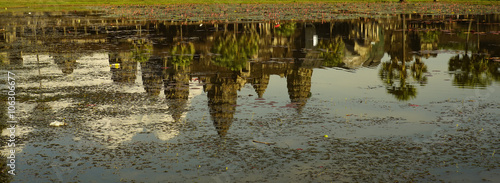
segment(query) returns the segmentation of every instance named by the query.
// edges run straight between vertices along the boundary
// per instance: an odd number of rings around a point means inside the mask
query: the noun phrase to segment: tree
[[[487,58],[490,56],[483,54],[475,54],[469,55],[466,54],[462,55],[457,55],[450,58],[448,65],[449,65],[448,70],[454,72],[453,77],[453,85],[457,86],[461,88],[484,88],[490,85],[495,81],[500,81],[500,71],[497,69],[500,67],[500,63]]]
[[[221,37],[217,38],[212,49],[213,53],[218,54],[211,61],[216,65],[227,68],[233,71],[237,71],[245,68],[247,63],[248,59],[258,53],[259,47],[258,43],[260,38],[258,34],[254,31],[237,36],[236,34],[226,34]]]
[[[320,40],[318,47],[321,51],[319,55],[323,60],[323,66],[328,67],[338,67],[344,65],[343,60],[345,53],[344,54],[345,44],[340,36],[339,37],[328,40]]]
[[[189,65],[192,60],[194,59],[195,47],[193,43],[178,43],[177,45],[172,48],[171,52],[172,58],[171,56],[172,62],[173,64],[179,66],[185,66]]]

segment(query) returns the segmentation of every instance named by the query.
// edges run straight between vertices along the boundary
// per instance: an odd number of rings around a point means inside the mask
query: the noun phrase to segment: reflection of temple
[[[187,107],[188,98],[189,94],[189,68],[184,66],[172,66],[166,70],[164,81],[164,90],[167,101],[169,107],[168,110],[176,122],[179,121],[182,115],[185,111]]]
[[[233,120],[233,116],[235,112],[237,99],[237,92],[240,88],[240,84],[238,83],[234,74],[226,74],[222,75],[215,75],[206,79],[205,91],[208,92],[208,104],[211,116],[215,127],[219,135],[222,137],[226,136],[228,130],[231,125]]]
[[[109,56],[109,63],[111,66],[111,71],[112,75],[111,79],[115,82],[124,83],[134,83],[136,79],[137,67],[137,62],[134,61],[130,59],[130,54],[127,52],[120,52],[116,53],[110,53]]]
[[[301,112],[311,94],[310,89],[311,89],[311,85],[312,69],[303,67],[297,67],[293,69],[288,71],[286,76],[287,78],[287,85],[289,97],[291,100],[291,102],[295,104],[299,113]]]
[[[372,20],[368,21],[352,21],[352,19],[349,23],[351,27],[348,34],[352,41],[346,40],[346,49],[347,53],[344,61],[348,67],[353,68],[364,66],[375,66],[379,64],[383,56],[383,49],[384,42],[383,31],[380,26],[377,22]]]
[[[53,57],[54,61],[62,71],[65,74],[71,74],[76,67],[76,59],[77,59],[76,55],[72,54],[58,54],[54,56]]]
[[[384,31],[379,23],[374,20],[346,20],[344,21],[337,21],[326,24],[321,24],[317,25],[316,29],[324,34],[329,33],[330,40],[336,37],[341,37],[345,43],[345,51],[344,49],[345,56],[341,59],[347,68],[358,68],[362,66],[369,67],[377,66],[382,58],[384,53],[383,51],[384,41]]]
[[[296,61],[299,63],[291,62],[283,62],[279,63],[273,62],[270,63],[266,62],[255,62],[250,64],[250,70],[251,72],[247,82],[253,85],[253,87],[259,98],[263,98],[264,94],[269,82],[270,75],[278,75],[282,77],[286,77],[289,97],[292,103],[296,105],[299,113],[305,105],[309,97],[310,97],[311,81],[313,71],[312,67],[306,65],[314,65],[314,62],[310,63],[307,63],[303,61]]]
[[[265,73],[260,73],[260,74],[253,77],[250,82],[253,86],[253,87],[259,98],[263,98],[263,96],[267,87],[269,83],[270,75]]]
[[[18,51],[6,52],[0,52],[0,55],[1,65],[21,66],[23,65],[22,53],[19,49]]]
[[[153,56],[146,62],[141,63],[141,67],[143,84],[144,88],[148,94],[153,96],[157,96],[160,94],[162,87],[163,83],[163,79],[162,77],[163,73],[162,68],[164,62],[163,58]]]
[[[112,80],[116,83],[133,83],[138,79],[142,79],[144,89],[149,95],[156,96],[163,90],[167,99],[168,111],[177,123],[187,111],[190,77],[197,76],[206,83],[205,90],[208,94],[210,112],[214,125],[221,137],[226,135],[232,123],[236,107],[237,93],[247,82],[252,85],[259,98],[264,97],[271,75],[286,77],[290,101],[295,104],[299,112],[303,110],[311,93],[311,80],[313,68],[324,67],[341,67],[350,69],[379,66],[383,55],[387,53],[391,61],[380,65],[382,81],[389,83],[386,90],[402,99],[416,95],[415,87],[410,82],[410,73],[419,84],[425,83],[426,67],[421,58],[433,56],[437,53],[421,53],[426,50],[449,49],[460,50],[464,47],[477,50],[487,49],[491,55],[500,54],[499,47],[488,46],[499,42],[499,36],[484,35],[484,39],[475,38],[473,42],[465,44],[464,35],[459,36],[436,31],[418,31],[403,32],[403,28],[420,29],[463,29],[469,26],[469,22],[442,23],[429,25],[422,21],[409,21],[406,27],[401,24],[402,18],[337,20],[326,23],[287,22],[279,25],[268,23],[240,23],[199,26],[199,23],[185,23],[158,21],[144,21],[96,17],[88,13],[75,13],[60,19],[60,15],[69,13],[34,13],[37,17],[27,17],[22,14],[11,15],[13,18],[0,20],[0,26],[5,28],[0,39],[2,65],[23,65],[23,56],[39,52],[48,55],[54,55],[54,61],[64,73],[69,74],[75,69],[77,56],[73,53],[77,50],[82,54],[98,52],[108,54]],[[328,65],[319,55],[324,49],[321,44],[341,49],[338,53],[330,54],[339,63]],[[214,58],[222,54],[212,53],[235,45],[236,47],[232,58],[223,60],[226,64],[214,63]],[[177,62],[187,62],[182,66],[172,66],[172,51],[175,45],[188,45],[195,50],[193,54],[190,50],[182,52],[183,46],[177,46]],[[481,32],[498,30],[499,25],[485,25]],[[242,63],[233,68],[229,68],[235,57]],[[456,58],[451,64],[460,64],[465,60]],[[479,17],[480,21],[489,22],[489,17]],[[212,48],[220,45],[220,49]],[[478,25],[472,22],[472,27]]]

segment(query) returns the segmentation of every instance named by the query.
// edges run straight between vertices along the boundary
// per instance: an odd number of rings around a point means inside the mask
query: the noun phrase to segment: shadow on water
[[[20,134],[34,138],[50,133],[53,138],[32,139],[30,148],[39,150],[30,154],[42,154],[38,146],[52,144],[51,139],[85,144],[75,150],[88,159],[74,159],[67,165],[104,166],[106,176],[116,178],[112,171],[123,168],[125,172],[150,168],[163,171],[171,176],[184,171],[196,174],[188,180],[222,172],[229,172],[226,161],[217,157],[219,152],[228,157],[237,158],[245,154],[254,157],[248,149],[256,149],[246,141],[254,138],[252,130],[268,128],[272,131],[270,122],[287,120],[287,128],[276,130],[270,137],[283,145],[275,148],[274,154],[268,149],[257,149],[254,153],[279,159],[269,167],[284,165],[294,171],[286,172],[327,181],[321,174],[339,178],[333,180],[362,181],[377,175],[379,181],[400,181],[435,180],[424,175],[426,171],[404,172],[399,169],[387,177],[382,169],[364,174],[358,172],[360,179],[349,177],[349,164],[367,164],[368,160],[344,160],[330,149],[347,147],[345,154],[361,155],[356,144],[336,138],[333,142],[309,136],[328,128],[339,133],[349,133],[351,128],[375,125],[397,126],[406,119],[391,117],[397,113],[408,112],[408,102],[418,102],[428,95],[426,87],[441,89],[432,82],[448,84],[450,92],[458,92],[462,88],[487,91],[499,86],[500,76],[500,27],[498,15],[470,16],[443,16],[405,15],[376,19],[364,18],[323,22],[304,22],[207,24],[103,18],[90,12],[86,14],[36,14],[32,16],[4,16],[0,21],[3,35],[0,39],[1,67],[18,73],[21,82],[17,87],[19,106],[20,124],[38,129]],[[128,157],[157,154],[160,148],[164,156],[154,156],[151,161],[177,163],[190,168],[176,169],[169,165],[125,165]],[[451,108],[446,102],[428,104],[425,109],[415,109],[407,118],[416,123],[423,121],[409,116],[432,113],[431,107]],[[369,153],[382,161],[383,144],[378,141],[362,141]],[[422,149],[408,146],[396,148],[407,153],[401,156],[419,158],[427,155]],[[47,126],[53,119],[69,122],[68,126],[57,129]],[[437,151],[437,143],[423,147],[427,151],[448,157],[445,152]],[[259,166],[245,160],[236,166],[252,169]],[[327,165],[326,159],[345,165],[344,169]],[[316,167],[305,161],[302,152],[315,159]],[[201,151],[208,153],[198,161],[188,161]],[[432,165],[419,159],[419,163],[411,165],[420,168]],[[284,135],[298,142],[279,139],[283,130],[290,130]],[[246,170],[237,169],[235,179],[243,178]],[[25,171],[35,171],[37,167],[21,163]],[[449,99],[448,92],[438,93],[441,101]],[[55,179],[47,175],[33,175],[48,181]],[[299,160],[298,169],[286,161]],[[490,166],[499,160],[491,160],[480,165]],[[157,147],[138,151],[140,145]],[[7,105],[3,102],[1,108],[4,119]],[[205,125],[205,115],[210,115],[210,126]],[[37,156],[37,161],[48,161],[46,156]],[[108,159],[101,162],[87,162],[96,158]],[[438,116],[431,124],[450,116]],[[422,150],[417,156],[409,152],[415,149]],[[382,114],[373,118],[368,117],[370,112]],[[203,166],[210,166],[210,170],[194,170]],[[75,180],[89,181],[94,179],[81,177]],[[30,180],[31,176],[25,175],[20,180]],[[490,146],[484,139],[478,137],[480,142]],[[76,172],[68,172],[69,176],[78,176]],[[145,178],[140,180],[151,181],[162,180]],[[359,105],[373,103],[371,107]],[[381,136],[385,132],[372,132]],[[124,179],[137,179],[131,175]],[[308,124],[310,128],[298,129]],[[494,132],[488,132],[492,137],[496,137]]]

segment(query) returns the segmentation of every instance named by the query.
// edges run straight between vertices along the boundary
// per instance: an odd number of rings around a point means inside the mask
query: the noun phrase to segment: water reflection
[[[320,41],[318,47],[321,50],[320,57],[324,60],[322,65],[325,67],[341,67],[345,65],[343,61],[345,54],[345,44],[341,38],[342,37],[335,37],[337,38],[322,40]]]
[[[109,60],[110,70],[112,74],[111,78],[114,82],[123,83],[134,83],[136,79],[137,71],[137,65],[138,65],[136,61],[131,59],[130,57],[131,57],[130,53],[124,52],[120,52],[116,53],[110,53],[109,56]]]
[[[143,86],[147,94],[154,96],[158,96],[160,93],[163,86],[163,73],[162,66],[164,65],[164,61],[161,57],[151,56],[148,61],[140,63],[140,64],[142,71],[142,76]]]
[[[420,36],[428,34],[421,34],[417,32],[407,33],[406,18],[407,17],[403,16],[401,30],[390,31],[386,34],[392,43],[389,47],[388,53],[390,57],[390,61],[382,63],[382,66],[380,67],[379,76],[386,87],[388,93],[393,95],[399,100],[409,100],[415,98],[417,95],[417,89],[414,84],[426,85],[427,77],[423,74],[427,72],[427,66],[422,60],[421,49],[429,49],[426,45],[428,44],[427,40],[422,42]],[[410,50],[415,52],[418,54],[411,54]],[[408,43],[406,44],[408,37],[410,38]],[[436,39],[432,39],[432,41],[436,41]]]
[[[164,91],[167,101],[168,105],[168,109],[173,118],[176,122],[180,120],[182,115],[187,109],[187,105],[189,94],[189,88],[190,80],[189,71],[189,67],[182,65],[177,65],[173,64],[168,66],[169,68],[165,70],[164,87]]]
[[[64,74],[69,74],[73,73],[74,69],[75,69],[77,64],[76,62],[77,56],[73,54],[58,54],[54,56],[53,57],[54,61],[58,66]]]
[[[461,55],[457,55],[450,58],[449,63],[449,70],[453,75],[453,84],[459,87],[464,88],[484,88],[492,84],[493,81],[500,81],[500,71],[498,70],[500,62],[496,62],[488,59],[488,55],[482,54],[465,54]]]
[[[230,126],[231,126],[236,109],[237,99],[237,92],[241,86],[238,81],[239,76],[235,73],[228,73],[219,75],[213,75],[212,77],[204,78],[203,80],[206,84],[203,90],[207,91],[209,111],[214,125],[216,129],[218,134],[222,137],[226,136]]]
[[[286,85],[291,105],[300,114],[311,96],[311,80],[315,68],[332,67],[352,72],[361,67],[378,68],[378,76],[389,94],[398,100],[411,100],[417,97],[419,86],[427,85],[430,67],[425,60],[442,52],[460,52],[449,60],[449,70],[453,77],[453,85],[469,88],[486,88],[499,78],[499,62],[488,58],[500,56],[499,47],[498,24],[489,24],[497,15],[474,17],[460,17],[407,15],[382,19],[371,19],[341,20],[322,23],[289,22],[275,23],[242,23],[203,25],[192,23],[182,23],[155,21],[144,21],[102,18],[90,15],[57,19],[49,15],[35,19],[15,17],[8,21],[0,21],[5,30],[0,40],[3,47],[1,53],[2,67],[32,70],[32,65],[23,62],[23,55],[33,55],[35,49],[41,54],[49,55],[63,75],[70,75],[82,67],[77,60],[83,56],[95,53],[107,52],[111,81],[119,86],[140,84],[149,97],[161,96],[163,91],[168,108],[168,112],[177,123],[188,109],[190,87],[195,78],[207,94],[209,114],[220,137],[226,136],[233,121],[237,105],[238,92],[247,84],[252,85],[258,98],[264,98],[271,74],[286,78]],[[483,49],[485,54],[468,54]],[[470,27],[478,27],[473,32]],[[330,80],[344,78],[324,78]],[[34,109],[43,109],[43,105]]]
[[[217,37],[215,41],[211,51],[214,55],[212,61],[215,65],[227,68],[234,71],[245,69],[247,65],[248,59],[258,57],[259,43],[258,45],[259,37],[255,28],[251,28],[251,26],[244,26],[242,33],[236,35],[236,32],[239,32],[237,23],[235,26],[235,30],[231,32],[226,32],[222,35]]]
[[[295,106],[297,108],[297,112],[300,113],[306,104],[309,97],[311,97],[311,79],[313,71],[312,68],[302,67],[298,64],[294,66],[294,67],[287,71],[286,77],[287,79],[287,85],[289,97],[291,101]]]

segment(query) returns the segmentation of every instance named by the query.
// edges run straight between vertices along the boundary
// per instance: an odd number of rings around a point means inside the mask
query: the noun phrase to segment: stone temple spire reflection
[[[253,79],[253,87],[255,91],[258,95],[259,98],[263,98],[263,94],[264,94],[267,87],[269,83],[270,76],[265,74],[264,74],[259,77]]]
[[[179,121],[182,116],[182,114],[186,111],[189,94],[189,68],[184,66],[172,66],[165,70],[166,71],[164,82],[164,91],[167,101],[168,106],[168,110],[171,115],[176,122]]]
[[[163,59],[160,57],[154,56],[153,58],[153,56],[146,62],[141,63],[142,75],[143,84],[147,94],[150,95],[154,96],[158,96],[160,93],[162,86],[162,71]]]
[[[112,75],[112,79],[114,82],[125,83],[133,84],[136,80],[137,66],[138,65],[136,61],[132,59],[130,59],[131,55],[129,52],[119,52],[117,53],[110,53],[109,56],[109,64],[114,67],[110,67]]]
[[[58,66],[64,74],[72,74],[74,70],[76,67],[76,61],[77,57],[73,54],[69,53],[71,54],[58,54],[54,56],[54,61]]]
[[[268,73],[264,70],[265,64],[260,63],[256,63],[251,65],[251,78],[253,78],[249,81],[252,85],[259,98],[263,98],[263,95],[268,86],[270,78],[270,74]]]
[[[237,92],[241,85],[236,81],[236,76],[232,75],[226,76],[217,75],[207,78],[207,83],[204,90],[208,92],[208,104],[210,112],[211,117],[213,121],[215,127],[220,137],[225,137],[232,123],[237,101]]]
[[[297,113],[301,113],[303,108],[306,104],[308,99],[311,95],[310,88],[311,90],[311,85],[312,69],[310,68],[293,66],[295,67],[291,70],[288,70],[286,74],[288,91],[291,102],[295,104],[297,109]]]

